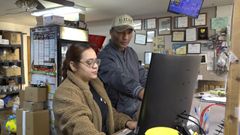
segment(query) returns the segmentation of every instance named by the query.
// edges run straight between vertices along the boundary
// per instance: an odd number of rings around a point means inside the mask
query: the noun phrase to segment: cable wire
[[[206,135],[205,131],[203,130],[201,126],[194,121],[190,119],[183,116],[180,115],[182,114],[176,116],[178,116],[178,117],[192,122],[198,126],[200,131],[200,134],[203,135],[201,134]]]

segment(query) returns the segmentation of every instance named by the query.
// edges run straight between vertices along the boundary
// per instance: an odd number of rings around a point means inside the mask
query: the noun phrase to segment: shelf
[[[56,76],[56,72],[50,72],[38,71],[35,70],[31,71],[31,73],[36,74],[40,74],[52,76]]]
[[[16,90],[18,91],[5,92],[0,92],[0,95],[7,95],[14,94],[18,94],[20,90]]]
[[[2,78],[6,79],[10,79],[21,78],[23,76],[0,76],[0,79],[4,79]]]
[[[0,60],[0,64],[11,63],[21,63],[23,61],[15,60],[2,60],[4,61]]]
[[[4,108],[0,108],[0,111],[11,110],[13,108],[11,107],[8,107]]]
[[[0,47],[7,48],[21,48],[21,45],[12,45],[8,44],[10,45],[0,44]]]
[[[2,54],[4,58],[0,60],[0,68],[7,68],[16,65],[14,66],[18,66],[20,69],[20,73],[18,68],[15,75],[14,73],[8,74],[4,73],[0,73],[0,85],[7,85],[15,82],[15,83],[21,87],[20,89],[22,89],[22,84],[25,83],[24,68],[23,43],[23,33],[19,31],[0,30],[0,32],[3,38],[8,40],[9,42],[0,43],[0,51],[5,51],[3,52],[7,54],[9,53],[11,55],[4,57],[6,55]],[[2,94],[3,91],[0,91],[0,94]],[[4,44],[4,43],[8,43],[9,44]],[[15,92],[14,92],[12,93],[17,93]],[[8,94],[7,92],[6,94]],[[9,76],[6,76],[7,75]]]

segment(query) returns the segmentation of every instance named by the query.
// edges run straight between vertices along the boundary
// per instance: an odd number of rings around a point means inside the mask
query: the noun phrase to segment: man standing
[[[103,82],[114,107],[119,111],[124,113],[132,117],[132,118],[136,117],[136,113],[140,105],[140,101],[143,97],[144,91],[144,87],[146,82],[147,74],[144,68],[140,65],[138,61],[138,57],[136,53],[132,48],[128,46],[132,38],[133,32],[134,31],[133,24],[133,20],[131,16],[124,14],[126,15],[121,15],[116,17],[113,21],[112,27],[110,31],[111,38],[109,42],[101,52],[100,51],[99,57],[101,60],[99,75]]]

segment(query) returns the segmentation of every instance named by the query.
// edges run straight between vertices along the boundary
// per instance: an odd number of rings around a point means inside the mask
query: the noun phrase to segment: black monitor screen
[[[189,114],[191,107],[193,96],[194,90],[196,87],[197,81],[197,77],[201,60],[200,56],[172,56],[160,54],[153,53],[148,74],[147,82],[146,83],[144,97],[142,103],[141,110],[138,122],[138,127],[135,132],[139,135],[144,135],[145,131],[150,128],[158,126],[170,127],[174,128],[177,124],[176,122],[177,116],[184,112],[187,114]]]
[[[203,0],[170,0],[168,8],[168,11],[171,12],[179,14],[181,14],[189,16],[196,18],[197,18],[201,9],[203,2]]]

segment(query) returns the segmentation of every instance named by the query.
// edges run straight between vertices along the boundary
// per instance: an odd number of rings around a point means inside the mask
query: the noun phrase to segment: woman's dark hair
[[[68,70],[72,71],[70,67],[70,61],[73,61],[76,65],[80,62],[82,55],[83,52],[88,49],[92,47],[89,44],[85,43],[75,43],[71,45],[68,49],[66,53],[66,56],[62,66],[62,75],[64,79],[67,77],[67,70]]]

